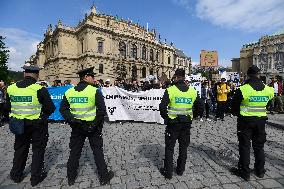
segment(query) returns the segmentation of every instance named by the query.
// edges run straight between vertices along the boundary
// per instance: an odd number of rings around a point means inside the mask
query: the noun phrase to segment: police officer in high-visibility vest
[[[114,174],[112,171],[108,171],[103,152],[103,146],[102,129],[104,120],[104,116],[106,113],[106,108],[104,102],[103,96],[100,90],[92,85],[96,84],[95,83],[94,76],[95,75],[93,71],[94,67],[92,67],[80,71],[77,73],[80,77],[80,81],[76,87],[71,88],[65,92],[60,108],[60,111],[65,120],[68,122],[72,129],[69,147],[70,147],[70,154],[67,165],[67,176],[69,185],[73,185],[77,176],[77,170],[79,165],[79,161],[86,136],[88,138],[94,157],[96,165],[98,170],[99,178],[101,185],[105,185],[113,178]]]
[[[255,158],[254,169],[255,175],[260,178],[264,178],[265,170],[264,168],[265,162],[264,145],[266,141],[265,125],[267,119],[266,110],[266,106],[269,101],[273,98],[274,93],[274,89],[264,84],[259,77],[260,69],[254,65],[248,68],[247,74],[249,78],[236,92],[233,98],[232,103],[232,113],[238,116],[237,123],[237,133],[239,144],[239,159],[238,168],[231,168],[232,173],[241,177],[245,180],[250,180],[250,152],[251,140]]]
[[[34,186],[43,181],[47,175],[45,171],[43,170],[45,149],[48,141],[48,117],[54,112],[55,108],[47,89],[36,83],[39,76],[39,67],[35,66],[26,65],[23,67],[24,71],[24,79],[9,86],[7,90],[8,96],[7,94],[6,110],[10,112],[9,116],[10,118],[10,128],[22,125],[23,127],[23,133],[19,133],[15,135],[13,167],[10,173],[10,176],[13,181],[17,183],[21,182],[24,178],[23,174],[28,156],[30,145],[32,143],[32,150],[31,179],[31,185]],[[16,121],[19,125],[11,124]]]
[[[190,130],[192,122],[193,114],[193,109],[198,115],[204,110],[204,106],[201,99],[198,95],[196,90],[192,87],[187,86],[185,82],[185,71],[182,69],[177,69],[173,78],[174,80],[173,85],[166,89],[159,107],[161,115],[167,125],[165,133],[165,153],[164,168],[160,168],[160,173],[167,179],[171,179],[173,174],[173,157],[176,140],[178,140],[179,144],[179,156],[177,162],[176,174],[181,176],[184,173],[187,156],[187,148],[190,142]]]

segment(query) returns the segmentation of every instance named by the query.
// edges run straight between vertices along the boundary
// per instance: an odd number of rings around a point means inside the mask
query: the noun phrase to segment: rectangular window
[[[84,53],[84,44],[82,40],[81,43],[81,53]]]
[[[104,42],[100,41],[98,43],[98,53],[103,53],[103,43]]]

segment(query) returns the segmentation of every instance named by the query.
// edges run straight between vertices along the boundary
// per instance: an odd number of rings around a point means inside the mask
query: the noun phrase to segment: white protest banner
[[[159,108],[160,103],[165,90],[163,89],[153,89],[136,93],[130,92],[117,87],[111,87],[107,88],[102,88],[104,98],[108,116],[110,121],[121,120],[130,120],[148,122],[155,122],[163,124],[165,122],[160,115]]]
[[[199,96],[201,95],[201,82],[192,82],[194,83],[190,83],[190,87],[191,86],[195,88],[195,91],[196,89]]]

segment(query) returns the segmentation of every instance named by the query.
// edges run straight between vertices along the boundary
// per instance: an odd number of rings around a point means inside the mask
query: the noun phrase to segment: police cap
[[[249,67],[247,73],[248,75],[252,75],[257,74],[261,71],[256,65],[253,65]]]
[[[175,72],[174,76],[175,75],[176,76],[185,77],[185,70],[183,69],[178,68]]]
[[[76,73],[81,77],[86,76],[84,75],[94,76],[95,74],[93,71],[94,67],[89,67],[91,68],[87,68],[79,71]]]
[[[24,72],[29,73],[39,73],[40,69],[38,66],[34,65],[27,64],[22,67],[24,70]]]

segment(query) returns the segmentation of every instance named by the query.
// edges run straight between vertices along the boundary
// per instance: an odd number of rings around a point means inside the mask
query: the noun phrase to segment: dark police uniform
[[[104,120],[104,116],[106,113],[106,108],[104,102],[103,96],[100,91],[89,83],[85,81],[80,81],[76,87],[72,88],[67,91],[64,96],[60,107],[60,111],[65,120],[69,123],[72,128],[72,131],[69,146],[71,150],[67,165],[67,170],[68,184],[73,185],[77,176],[77,170],[79,165],[79,161],[84,143],[85,139],[88,138],[93,152],[95,161],[100,179],[100,183],[103,185],[105,184],[114,176],[112,171],[108,171],[103,152],[103,146],[102,129]],[[77,73],[81,78],[85,76],[89,76],[94,77],[93,69],[94,67],[82,70]]]
[[[168,179],[172,179],[173,169],[173,157],[176,140],[178,140],[179,144],[179,156],[177,162],[176,174],[181,175],[184,173],[187,156],[187,148],[190,142],[190,131],[192,120],[192,108],[198,116],[204,109],[202,101],[193,87],[189,87],[185,84],[184,80],[180,80],[172,86],[167,89],[164,94],[161,102],[159,106],[161,115],[167,125],[165,133],[165,153],[164,168],[160,169],[161,174]],[[181,69],[177,69],[174,75],[185,77],[185,71]]]
[[[254,152],[255,160],[254,168],[256,176],[263,178],[265,171],[264,167],[265,161],[264,148],[264,144],[266,140],[265,126],[267,118],[266,113],[266,106],[269,100],[271,100],[274,94],[274,89],[263,84],[261,80],[255,76],[249,79],[238,89],[237,89],[232,101],[232,105],[231,109],[233,114],[238,116],[237,123],[237,132],[239,144],[239,159],[238,168],[232,168],[232,172],[246,180],[250,180],[250,171],[249,167],[250,161],[250,153],[251,139]],[[248,70],[248,75],[254,74],[255,75],[259,73],[260,69],[253,65]]]
[[[55,111],[55,107],[46,88],[34,83],[36,83],[38,79],[27,76],[23,80],[9,86],[7,90],[8,90],[6,105],[5,109],[10,112],[10,119],[18,119],[24,121],[24,133],[20,135],[15,135],[14,151],[15,150],[12,169],[10,173],[11,179],[17,183],[22,181],[23,177],[23,173],[26,163],[31,142],[32,144],[32,153],[33,151],[31,169],[31,185],[35,186],[45,178],[47,174],[43,171],[44,161],[44,154],[48,139],[48,117]],[[24,66],[25,73],[39,73],[39,68],[35,66]],[[24,98],[24,96],[29,97],[30,101]]]

